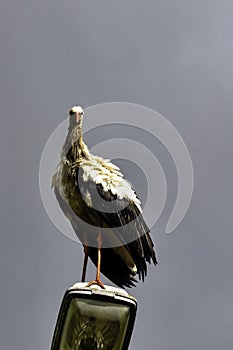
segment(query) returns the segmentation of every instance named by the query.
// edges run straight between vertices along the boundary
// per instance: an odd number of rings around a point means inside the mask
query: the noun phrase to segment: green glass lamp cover
[[[60,310],[54,334],[51,350],[127,350],[133,329],[136,314],[137,304],[136,299],[128,295],[127,292],[119,288],[110,287],[106,286],[106,289],[99,289],[99,287],[93,286],[89,288],[85,288],[85,283],[79,283],[67,290],[64,296]]]

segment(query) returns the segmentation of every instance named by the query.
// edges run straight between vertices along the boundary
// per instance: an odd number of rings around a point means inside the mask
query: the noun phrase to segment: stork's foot
[[[86,288],[87,287],[89,287],[96,284],[97,285],[99,286],[103,289],[105,289],[105,287],[103,283],[98,279],[95,280],[91,281],[87,284]]]

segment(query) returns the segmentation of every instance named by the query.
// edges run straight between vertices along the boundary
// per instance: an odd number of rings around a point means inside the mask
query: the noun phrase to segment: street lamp
[[[128,294],[125,290],[105,285],[105,289],[101,289],[97,284],[90,287],[86,287],[86,283],[77,283],[66,291],[61,305],[54,333],[51,350],[124,350],[128,349],[129,344],[133,329],[137,307],[137,303],[136,299]]]

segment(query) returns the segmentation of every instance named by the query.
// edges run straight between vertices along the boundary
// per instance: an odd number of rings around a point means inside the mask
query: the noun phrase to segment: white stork
[[[131,185],[124,177],[119,168],[108,160],[91,154],[82,136],[83,109],[79,106],[73,106],[69,112],[70,118],[68,132],[61,154],[61,159],[57,171],[53,177],[52,183],[56,197],[62,210],[70,221],[74,230],[84,247],[84,257],[82,281],[85,281],[87,261],[89,257],[97,267],[96,279],[87,285],[95,283],[105,288],[100,279],[100,271],[114,283],[120,287],[128,287],[135,286],[135,275],[138,274],[139,278],[143,280],[147,273],[147,264],[152,261],[156,265],[157,261],[151,238],[149,234],[150,231],[142,217],[142,212],[139,199]],[[114,210],[109,210],[110,205],[114,205]]]

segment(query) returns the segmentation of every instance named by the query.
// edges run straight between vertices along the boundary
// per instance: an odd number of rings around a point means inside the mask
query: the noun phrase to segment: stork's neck
[[[76,160],[81,158],[86,157],[89,155],[89,150],[85,143],[84,143],[82,135],[82,127],[80,125],[73,127],[69,127],[68,134],[65,142],[63,148],[62,155],[72,162]]]

